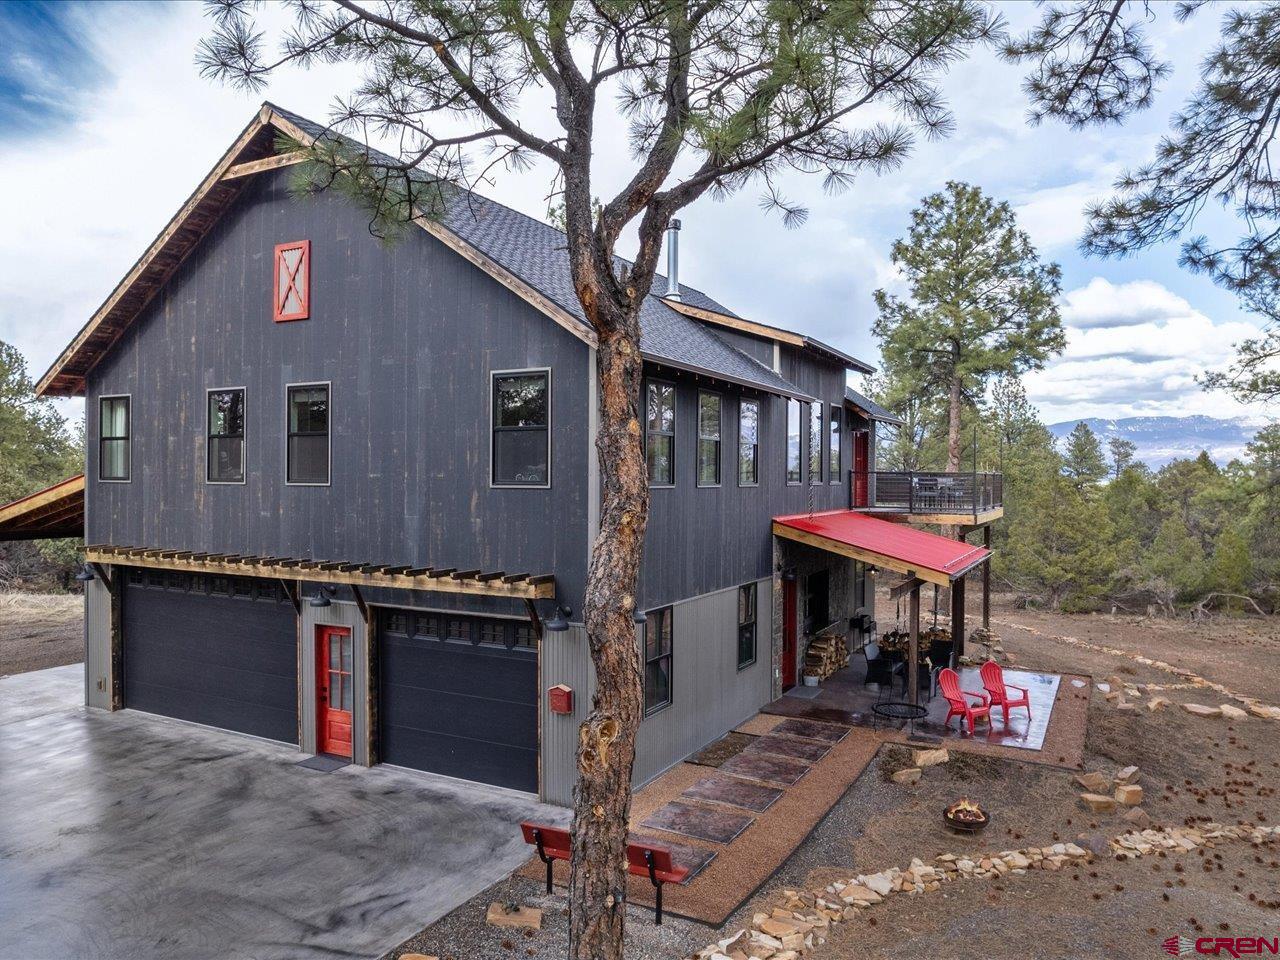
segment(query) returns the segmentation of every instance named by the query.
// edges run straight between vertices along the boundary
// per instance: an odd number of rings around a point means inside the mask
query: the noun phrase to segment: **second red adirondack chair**
[[[990,721],[990,705],[987,695],[961,690],[959,676],[952,668],[946,668],[940,671],[938,679],[939,687],[948,703],[949,711],[944,723],[948,724],[953,717],[962,717],[962,722],[967,721],[970,734],[974,735],[975,719],[985,717]],[[977,705],[971,704],[968,698],[973,698],[981,702]]]
[[[980,671],[984,687],[990,697],[990,704],[992,708],[999,706],[1003,712],[1005,723],[1008,723],[1009,708],[1026,707],[1029,720],[1031,716],[1028,688],[1020,687],[1005,683],[1002,668],[991,659],[982,664]],[[1009,690],[1020,691],[1021,697],[1010,696]]]

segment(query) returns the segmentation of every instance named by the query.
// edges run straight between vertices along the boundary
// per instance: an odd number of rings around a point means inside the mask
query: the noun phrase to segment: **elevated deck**
[[[953,473],[929,471],[852,471],[850,479],[851,508],[860,512],[887,517],[905,517],[917,522],[979,526],[993,522],[1003,516],[1003,475],[999,473]]]

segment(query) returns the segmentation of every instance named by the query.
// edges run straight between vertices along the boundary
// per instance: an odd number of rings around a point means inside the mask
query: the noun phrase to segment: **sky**
[[[805,331],[875,364],[879,352],[871,332],[876,288],[902,293],[902,284],[889,258],[890,245],[907,231],[911,208],[950,179],[967,181],[1010,203],[1044,259],[1061,264],[1067,349],[1043,370],[1026,375],[1027,392],[1046,420],[1196,414],[1252,420],[1270,412],[1200,390],[1195,376],[1229,361],[1233,344],[1257,330],[1230,295],[1178,267],[1176,243],[1121,260],[1086,259],[1077,249],[1087,202],[1104,197],[1117,174],[1148,160],[1171,115],[1187,98],[1223,11],[1211,9],[1183,25],[1162,14],[1151,22],[1153,46],[1175,68],[1150,109],[1123,126],[1074,132],[1054,123],[1029,126],[1020,70],[983,51],[953,69],[942,83],[957,122],[947,140],[920,143],[900,169],[878,177],[866,175],[838,197],[824,194],[819,176],[792,174],[782,179],[782,193],[811,210],[806,224],[793,230],[759,207],[759,190],[751,186],[727,200],[702,199],[681,214],[681,278],[748,318]],[[194,64],[195,46],[211,27],[199,3],[18,3],[0,3],[0,304],[0,338],[19,347],[37,378],[113,289],[266,98],[316,121],[326,119],[334,96],[349,91],[356,74],[345,64],[281,73],[260,96],[201,79]],[[544,166],[524,174],[498,172],[483,192],[533,216],[545,216],[551,170]],[[605,196],[631,173],[622,120],[606,105],[600,110],[597,193]],[[1034,20],[1032,5],[998,4],[1015,32]],[[1211,211],[1201,226],[1233,238],[1229,216]],[[524,109],[545,112],[546,101],[533,96]],[[283,23],[281,11],[267,9],[268,22]],[[64,411],[78,416],[76,401],[66,401]]]

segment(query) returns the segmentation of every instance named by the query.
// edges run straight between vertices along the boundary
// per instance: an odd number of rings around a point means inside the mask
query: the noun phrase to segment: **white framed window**
[[[740,399],[739,404],[738,435],[738,486],[758,486],[759,478],[759,428],[760,406],[759,401],[752,399]]]
[[[836,404],[831,404],[829,418],[828,477],[830,484],[837,484],[842,482],[841,471],[842,423],[842,414],[841,407]]]
[[[722,398],[720,394],[707,391],[699,391],[698,402],[697,487],[715,487],[721,484],[721,470]]]
[[[207,391],[206,416],[206,483],[245,483],[245,387],[211,389]]]
[[[128,482],[131,478],[131,395],[116,395],[99,397],[99,451],[98,480],[106,482]]]
[[[491,487],[549,488],[551,484],[551,372],[549,368],[535,368],[526,370],[494,371],[491,375]]]
[[[801,483],[802,476],[801,439],[801,402],[793,398],[788,398],[787,403],[786,481],[787,485],[796,485]]]
[[[331,384],[327,382],[286,385],[287,410],[286,415],[286,483],[290,485],[328,486],[330,482],[331,468]]]

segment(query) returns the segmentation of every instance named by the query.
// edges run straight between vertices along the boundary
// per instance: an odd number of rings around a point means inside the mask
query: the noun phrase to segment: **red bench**
[[[681,883],[689,874],[689,869],[673,863],[671,851],[664,847],[649,844],[629,842],[626,849],[629,873],[648,877],[655,890],[655,924],[662,925],[662,887],[665,882]],[[572,840],[568,831],[554,826],[522,822],[521,827],[525,841],[536,847],[539,858],[546,866],[546,891],[551,894],[553,881],[553,864],[555,860],[570,861],[572,856]]]

